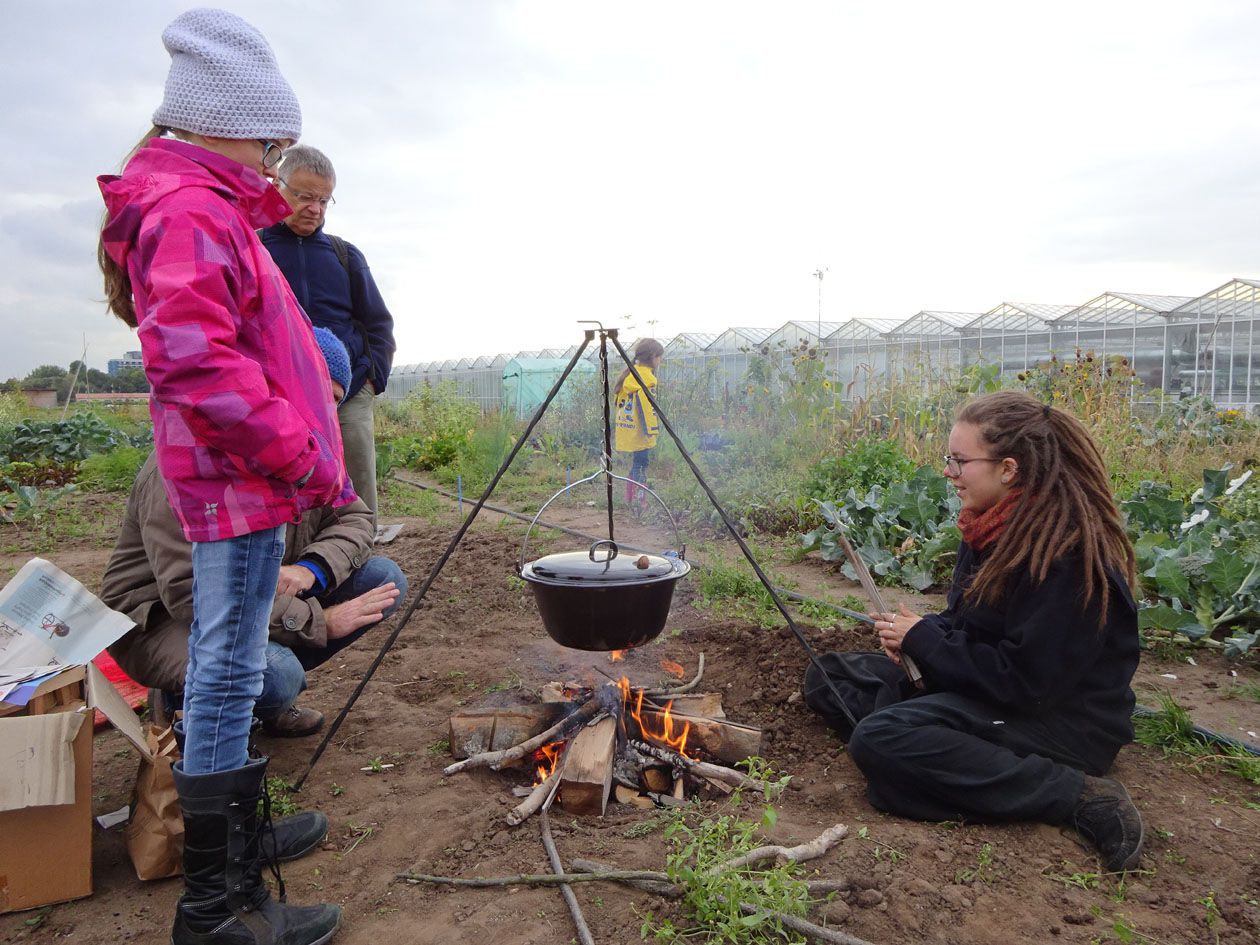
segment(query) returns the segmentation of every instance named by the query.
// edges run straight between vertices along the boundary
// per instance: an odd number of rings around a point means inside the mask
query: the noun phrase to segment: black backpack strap
[[[350,272],[350,259],[348,245],[345,240],[337,236],[330,234],[326,234],[332,245],[339,261],[349,276]]]

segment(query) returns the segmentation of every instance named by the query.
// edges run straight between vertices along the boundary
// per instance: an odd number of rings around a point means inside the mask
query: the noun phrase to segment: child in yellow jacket
[[[629,476],[632,481],[626,483],[626,501],[633,504],[642,494],[635,483],[645,484],[651,451],[657,441],[658,425],[655,413],[642,388],[627,367],[617,379],[613,392],[615,403],[614,426],[614,449],[633,454]],[[663,359],[664,347],[655,339],[642,339],[635,347],[634,360],[636,369],[648,391],[655,394],[656,380],[655,373]]]

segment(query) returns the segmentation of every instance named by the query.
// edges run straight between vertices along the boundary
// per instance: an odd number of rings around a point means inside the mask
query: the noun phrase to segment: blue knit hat
[[[352,376],[350,361],[346,347],[331,330],[321,327],[314,327],[314,334],[325,359],[331,379],[343,388],[342,402],[348,393]]]

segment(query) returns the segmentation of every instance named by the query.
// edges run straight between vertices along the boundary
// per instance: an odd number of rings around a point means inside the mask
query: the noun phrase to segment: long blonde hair
[[[634,361],[636,365],[645,365],[647,362],[664,355],[664,347],[658,340],[647,338],[637,342],[634,353]],[[627,366],[618,377],[613,387],[613,396],[619,396],[626,381],[631,372]]]
[[[103,275],[105,295],[108,310],[130,327],[135,328],[137,324],[132,287],[129,275],[125,268],[110,257],[105,247],[103,234],[110,221],[107,209],[102,219],[101,236],[98,240],[97,261]],[[165,134],[167,129],[153,125],[128,153],[121,166],[125,168],[134,155],[150,141]]]

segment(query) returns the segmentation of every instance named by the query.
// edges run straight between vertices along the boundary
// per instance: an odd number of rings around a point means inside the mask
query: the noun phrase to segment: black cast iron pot
[[[548,555],[522,565],[521,575],[532,587],[546,631],[558,644],[575,649],[602,651],[637,647],[657,637],[665,626],[676,581],[690,571],[690,564],[680,557],[620,553],[616,543],[605,538],[592,544],[588,550]],[[604,548],[604,555],[597,558],[597,550]]]

